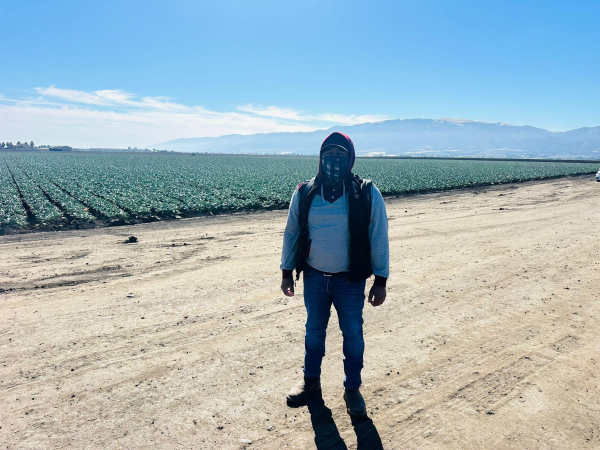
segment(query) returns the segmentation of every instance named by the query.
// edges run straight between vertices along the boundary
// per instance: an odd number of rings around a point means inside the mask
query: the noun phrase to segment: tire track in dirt
[[[143,327],[136,327],[134,339],[128,334],[119,337],[114,335],[104,336],[112,341],[113,345],[110,350],[99,350],[91,353],[85,348],[91,343],[95,343],[100,336],[78,341],[80,351],[66,359],[55,360],[44,368],[48,371],[53,368],[54,373],[44,372],[37,372],[34,381],[13,384],[6,387],[7,390],[51,382],[63,376],[59,368],[74,368],[79,377],[99,369],[103,370],[121,363],[137,360],[146,360],[170,354],[184,354],[186,349],[205,342],[218,341],[224,336],[253,334],[257,330],[264,329],[267,324],[278,322],[277,315],[288,315],[293,311],[303,308],[300,304],[286,307],[275,306],[279,309],[267,309],[259,307],[256,314],[239,309],[218,311],[213,313],[184,318],[177,321],[150,325]],[[245,321],[223,326],[222,320],[234,321],[243,316]],[[143,352],[130,356],[121,356],[125,353],[130,353],[132,349],[144,348]],[[204,356],[217,354],[218,350],[211,351],[207,346]],[[113,344],[116,339],[123,341],[128,340],[117,347]],[[244,342],[239,341],[241,346],[248,345]]]
[[[512,399],[515,391],[525,384],[531,376],[551,366],[559,356],[568,353],[579,347],[579,338],[572,335],[568,335],[536,351],[520,356],[515,359],[509,357],[509,362],[486,374],[469,381],[458,388],[427,406],[403,414],[401,411],[406,409],[406,406],[397,406],[386,408],[386,415],[400,415],[401,417],[392,428],[393,441],[397,443],[398,448],[421,448],[432,434],[446,423],[460,421],[474,413],[481,414],[494,414],[505,404]],[[497,362],[501,362],[499,357]]]

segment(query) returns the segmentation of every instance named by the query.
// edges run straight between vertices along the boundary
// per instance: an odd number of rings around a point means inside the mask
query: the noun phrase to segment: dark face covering
[[[334,148],[336,149],[324,151],[321,156],[321,164],[323,181],[324,185],[333,186],[339,183],[344,177],[347,174],[349,165],[349,158],[348,153],[338,148]]]
[[[319,164],[319,178],[321,185],[321,194],[324,200],[330,203],[334,203],[338,199],[344,195],[344,181],[351,173],[355,158],[355,153],[353,144],[350,138],[344,134],[337,132],[333,132],[321,144]]]

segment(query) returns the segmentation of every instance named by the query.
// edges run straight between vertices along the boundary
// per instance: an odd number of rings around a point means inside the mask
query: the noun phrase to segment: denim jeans
[[[349,389],[358,389],[361,384],[361,370],[363,366],[364,343],[363,336],[363,319],[362,314],[365,297],[365,281],[355,282],[348,282],[346,275],[340,274],[328,276],[313,268],[309,267],[304,272],[304,298],[307,314],[305,341],[305,354],[304,375],[308,378],[316,378],[320,376],[322,360],[325,354],[325,344],[326,332],[332,303],[336,309],[343,338],[344,370],[345,374],[344,386]]]

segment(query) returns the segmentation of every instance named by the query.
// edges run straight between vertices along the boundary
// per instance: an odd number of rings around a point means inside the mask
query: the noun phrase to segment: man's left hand
[[[370,290],[368,300],[374,307],[379,306],[385,301],[386,297],[386,288],[381,286],[373,285]]]

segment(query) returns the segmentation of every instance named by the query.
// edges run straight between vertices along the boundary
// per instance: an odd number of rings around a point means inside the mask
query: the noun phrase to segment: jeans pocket
[[[354,291],[360,291],[364,292],[364,291],[366,287],[366,280],[353,282],[346,280],[346,284],[349,290]]]

